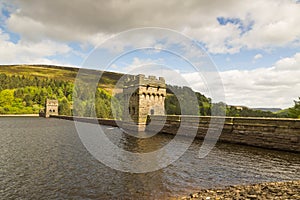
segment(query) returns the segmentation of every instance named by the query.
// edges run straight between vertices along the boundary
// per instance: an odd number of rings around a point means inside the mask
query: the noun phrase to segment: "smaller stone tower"
[[[54,100],[48,99],[46,100],[45,113],[45,117],[47,118],[51,115],[58,115],[58,100]]]
[[[123,93],[124,97],[124,102],[125,104],[123,116],[123,122],[130,122],[133,124],[137,125],[138,131],[142,131],[145,130],[148,115],[165,115],[164,101],[166,96],[166,86],[164,77],[159,77],[158,79],[154,76],[144,77],[146,75],[140,74],[136,76],[128,76],[124,83]]]

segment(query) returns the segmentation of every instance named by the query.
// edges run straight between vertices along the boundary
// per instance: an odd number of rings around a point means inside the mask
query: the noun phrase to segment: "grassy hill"
[[[42,78],[56,79],[58,80],[73,81],[76,76],[79,69],[77,68],[65,67],[42,65],[0,65],[0,73],[4,73],[11,76],[14,75],[18,75],[30,77],[35,76]]]
[[[58,66],[48,65],[0,65],[0,74],[2,73],[11,76],[15,75],[16,76],[34,77],[43,78],[54,79],[60,81],[68,81],[73,83],[74,82],[76,77],[79,70],[79,68],[69,67]],[[102,88],[106,88],[109,91],[123,75],[124,74],[112,72],[104,72],[98,85],[102,87]],[[94,74],[96,78],[96,75],[100,72],[97,70],[93,70],[89,69],[84,71],[88,73],[88,74],[89,79]]]

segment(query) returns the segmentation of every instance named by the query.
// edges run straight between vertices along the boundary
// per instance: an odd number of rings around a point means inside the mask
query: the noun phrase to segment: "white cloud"
[[[124,61],[120,61],[111,65],[109,70],[117,71],[120,72],[128,74],[133,74],[137,75],[138,74],[153,75],[157,75],[159,74],[155,73],[153,69],[159,68],[164,66],[163,61],[162,59],[152,59],[148,58],[146,59],[142,59],[137,57],[133,57],[131,63],[125,63]]]
[[[126,74],[134,74],[132,75],[144,74],[145,76],[149,76],[164,77],[166,81],[167,84],[182,86],[188,86],[195,79],[194,76],[196,75],[192,75],[192,77],[188,77],[189,79],[188,81],[185,76],[185,75],[181,73],[178,69],[173,69],[166,65],[163,59],[142,59],[135,57],[134,57],[131,63],[126,63],[121,66],[120,63],[116,63],[112,65],[110,70],[115,70],[119,72],[121,71],[122,72]]]
[[[300,4],[290,1],[259,1],[255,3],[255,6],[249,4],[249,12],[251,13],[251,17],[254,21],[253,29],[247,33],[241,38],[246,45],[250,48],[258,48],[287,45],[295,41],[299,40],[300,32],[300,27],[296,25],[300,19],[300,14],[299,12]]]
[[[257,60],[262,58],[264,56],[261,54],[257,54],[254,56],[254,60]]]
[[[295,71],[299,71],[300,69],[300,53],[298,53],[293,57],[284,58],[280,60],[275,63],[275,67],[277,70],[284,71],[291,71],[292,74],[294,70]],[[300,81],[300,76],[299,78],[299,83]]]
[[[1,64],[27,64],[25,63],[34,64],[54,64],[67,65],[70,63],[64,63],[60,61],[53,59],[48,59],[47,57],[59,55],[66,55],[72,52],[71,48],[67,45],[55,42],[49,40],[45,40],[37,42],[31,42],[27,41],[19,40],[16,44],[10,41],[10,38],[8,34],[2,32],[0,28],[0,53],[1,51],[0,58]]]
[[[243,1],[234,0],[224,1],[212,1],[208,0],[202,1],[197,0],[185,2],[170,0],[161,1],[157,0],[151,1],[104,1],[88,0],[84,1],[76,0],[71,1],[51,0],[28,1],[15,0],[14,2],[19,6],[19,10],[11,14],[7,22],[8,27],[13,31],[18,33],[28,40],[38,40],[45,37],[61,41],[78,41],[82,43],[89,43],[94,45],[98,42],[116,33],[132,28],[151,26],[156,26],[170,28],[184,33],[204,43],[207,49],[212,53],[234,53],[239,52],[241,48],[270,48],[294,44],[299,40],[300,28],[298,24],[300,20],[300,4],[288,0],[282,1],[258,1],[254,2],[249,0]],[[235,19],[235,22],[227,22],[222,25],[217,21],[217,17],[224,17],[224,19]],[[173,14],[167,14],[170,10]]]
[[[276,62],[273,67],[248,70],[234,70],[219,72],[219,76],[221,77],[223,84],[214,84],[214,81],[218,80],[218,74],[209,72],[207,73],[203,72],[201,73],[195,72],[181,75],[185,79],[189,86],[207,96],[212,98],[215,102],[223,100],[222,92],[224,86],[225,98],[225,102],[230,105],[243,105],[251,107],[271,107],[286,108],[294,105],[293,100],[297,100],[300,95],[299,91],[300,87],[300,52],[291,57],[284,58]]]
[[[232,40],[235,38],[239,38],[240,32],[236,26],[231,24],[223,25],[225,26],[220,26],[215,19],[215,22],[211,22],[213,23],[209,25],[206,25],[206,27],[194,28],[190,27],[185,29],[184,33],[204,43],[206,48],[207,48],[210,53],[231,53],[231,54],[239,52],[239,51],[242,46],[239,44],[232,45]]]
[[[220,72],[224,85],[227,103],[234,105],[243,105],[255,107],[278,107],[285,108],[293,105],[293,100],[297,99],[300,95],[299,91],[300,87],[300,53],[296,53],[293,57],[280,59],[274,66],[267,68],[263,68],[251,70],[235,70]]]

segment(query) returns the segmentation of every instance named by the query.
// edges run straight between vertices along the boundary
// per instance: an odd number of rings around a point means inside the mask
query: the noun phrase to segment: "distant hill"
[[[0,73],[4,73],[7,75],[23,75],[28,77],[29,76],[36,76],[40,78],[45,78],[61,80],[69,81],[73,81],[76,76],[79,69],[80,68],[65,67],[46,65],[0,65]]]
[[[281,108],[251,108],[254,110],[268,111],[275,113],[282,110]]]

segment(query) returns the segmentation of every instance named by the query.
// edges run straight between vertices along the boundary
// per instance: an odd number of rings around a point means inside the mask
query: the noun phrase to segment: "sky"
[[[209,96],[220,91],[211,85],[212,79],[216,77],[216,72],[222,83],[226,103],[232,105],[242,105],[250,107],[268,107],[285,108],[293,106],[300,95],[300,1],[294,0],[241,0],[216,1],[208,0],[192,0],[188,1],[170,0],[137,1],[125,0],[100,1],[94,0],[41,0],[37,1],[29,0],[0,0],[0,64],[48,64],[92,68],[98,69],[103,63],[100,57],[92,63],[87,62],[95,50],[100,50],[97,55],[101,54],[103,59],[117,55],[116,59],[107,69],[112,71],[137,73],[142,72],[149,73],[155,71],[154,75],[165,75],[167,80],[175,79],[176,72],[194,89]],[[190,65],[197,63],[203,71],[191,70]],[[215,69],[214,77],[205,71],[209,69]],[[158,27],[160,34],[146,27]],[[140,47],[152,47],[149,51],[144,49],[132,51]],[[129,31],[138,29],[139,34],[136,38],[136,31]]]

